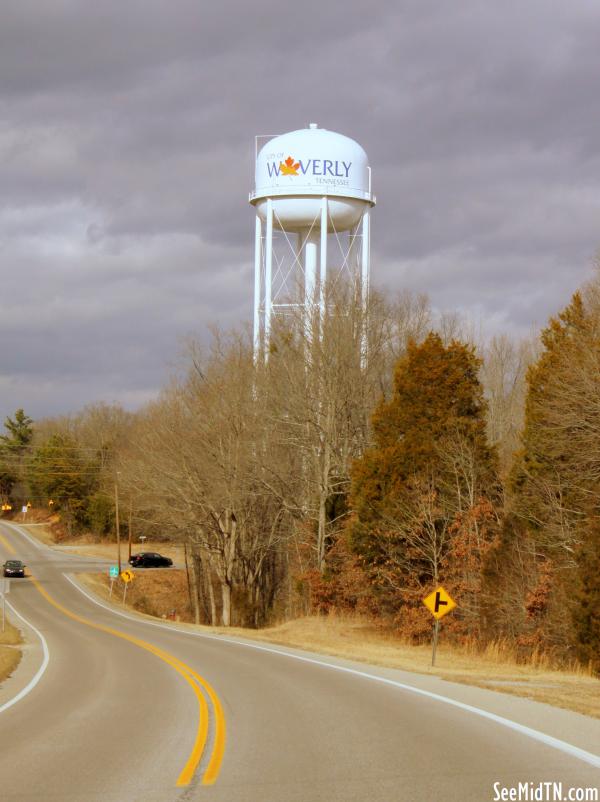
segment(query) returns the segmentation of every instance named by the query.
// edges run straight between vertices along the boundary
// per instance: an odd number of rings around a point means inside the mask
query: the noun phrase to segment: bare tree
[[[224,339],[216,337],[211,355],[205,357],[197,350],[191,353],[191,369],[185,381],[172,385],[159,402],[141,416],[132,452],[123,462],[123,472],[137,498],[137,506],[150,518],[163,521],[173,536],[189,542],[199,591],[205,590],[213,624],[217,607],[212,594],[213,577],[217,581],[220,591],[221,620],[226,627],[232,623],[234,595],[237,587],[243,588],[255,605],[272,580],[269,563],[286,531],[286,516],[276,513],[256,474],[257,453],[268,446],[268,429],[258,404],[253,362],[248,341],[241,335]]]
[[[483,362],[480,374],[488,406],[487,417],[488,440],[497,447],[500,463],[500,472],[505,477],[509,471],[515,454],[520,445],[520,434],[523,427],[527,370],[534,360],[537,348],[533,339],[527,339],[517,342],[504,335],[493,337],[483,350]]]
[[[323,571],[328,542],[347,513],[344,502],[349,486],[349,474],[352,461],[361,454],[370,440],[370,416],[378,398],[390,385],[391,364],[394,353],[404,347],[411,335],[420,336],[425,315],[425,302],[421,298],[413,308],[405,296],[394,307],[373,292],[366,310],[362,304],[354,286],[338,284],[328,288],[326,313],[323,320],[314,320],[307,326],[305,320],[292,316],[276,325],[272,353],[265,369],[269,391],[266,407],[274,428],[300,478],[299,482],[289,480],[289,465],[279,464],[282,471],[268,478],[268,487],[299,522],[311,522],[315,535],[311,544],[317,569]],[[307,532],[307,526],[298,531]]]

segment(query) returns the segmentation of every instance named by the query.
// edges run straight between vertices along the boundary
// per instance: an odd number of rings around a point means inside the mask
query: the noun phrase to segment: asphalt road
[[[30,640],[21,668],[0,688],[0,801],[5,802],[169,802],[207,799],[216,802],[396,802],[495,800],[501,788],[550,782],[563,783],[563,788],[600,787],[600,763],[576,754],[576,748],[600,755],[600,722],[524,700],[400,672],[369,667],[301,653],[183,632],[171,625],[153,624],[100,606],[68,580],[77,571],[107,568],[105,563],[56,552],[29,540],[16,528],[0,524],[0,557],[24,559],[33,578],[11,581],[10,603],[39,634],[20,621]],[[517,722],[517,728],[398,685],[444,696]],[[542,742],[523,729],[528,726],[574,745],[575,753]],[[34,681],[39,680],[11,707],[5,705]],[[44,658],[40,637],[47,643],[48,664],[40,676]]]

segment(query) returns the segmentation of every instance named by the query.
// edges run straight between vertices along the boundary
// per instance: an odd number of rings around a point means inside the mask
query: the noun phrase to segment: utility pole
[[[132,559],[131,558],[132,546],[132,501],[131,498],[129,503],[128,526],[128,560]]]
[[[193,607],[193,602],[191,585],[190,572],[188,561],[187,550],[187,541],[184,541],[184,556],[186,572],[187,580],[188,591],[190,606],[190,612]]]
[[[117,549],[117,560],[118,564],[119,576],[121,573],[121,562],[120,539],[119,510],[118,487],[116,479],[114,484],[115,496],[115,521],[116,527]]]

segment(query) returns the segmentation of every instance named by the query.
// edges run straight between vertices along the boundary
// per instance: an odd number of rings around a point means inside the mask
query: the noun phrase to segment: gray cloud
[[[4,4],[0,34],[0,290],[0,416],[22,405],[34,416],[64,412],[101,398],[134,406],[153,396],[173,368],[184,337],[216,320],[225,326],[248,321],[251,315],[253,220],[246,196],[252,184],[253,135],[295,129],[312,121],[355,137],[369,152],[378,199],[373,231],[373,283],[393,290],[405,287],[428,293],[438,310],[459,310],[491,332],[527,333],[558,309],[588,274],[600,240],[600,124],[596,85],[600,67],[600,8],[580,0],[565,5],[539,0],[498,4],[476,0],[455,4],[425,4],[416,0],[295,4],[227,2],[209,5],[192,1],[83,4],[72,0],[13,0]]]

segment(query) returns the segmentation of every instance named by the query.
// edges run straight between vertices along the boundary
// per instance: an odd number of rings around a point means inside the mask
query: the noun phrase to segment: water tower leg
[[[299,232],[296,234],[295,267],[300,267],[302,264],[302,258],[303,236],[303,232]]]
[[[259,215],[256,215],[255,238],[255,263],[254,267],[255,271],[254,292],[254,325],[253,348],[254,360],[257,364],[260,354],[260,341],[261,337],[260,326],[261,285],[262,259],[262,224]]]
[[[304,235],[303,231],[296,234],[296,246],[294,256],[294,275],[300,276],[303,269],[303,255]],[[293,287],[293,291],[299,293],[300,289],[300,279],[298,279],[298,285]]]
[[[321,203],[321,217],[320,240],[320,274],[319,295],[320,323],[320,335],[322,336],[325,317],[325,296],[327,276],[327,261],[328,207],[328,201],[327,197],[323,197]]]
[[[272,309],[272,259],[273,255],[272,251],[273,245],[273,207],[270,197],[267,201],[266,226],[265,247],[265,301],[264,324],[264,346],[265,360],[268,360],[270,344],[271,321]]]
[[[305,295],[304,304],[304,325],[307,338],[311,338],[314,313],[317,268],[319,233],[314,227],[305,239],[304,250]]]
[[[362,242],[361,265],[361,290],[362,312],[361,358],[361,366],[366,368],[368,339],[367,334],[367,315],[370,279],[370,211],[367,207],[364,212],[362,218]]]
[[[362,238],[360,229],[361,225],[360,221],[349,230],[349,246],[348,266],[355,281],[361,280],[359,271],[360,265],[360,253],[359,244]]]
[[[361,266],[361,278],[363,306],[366,308],[369,293],[370,273],[370,209],[365,209],[362,218],[362,243]]]

